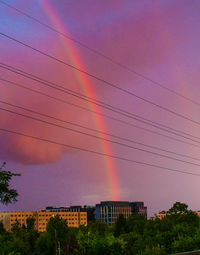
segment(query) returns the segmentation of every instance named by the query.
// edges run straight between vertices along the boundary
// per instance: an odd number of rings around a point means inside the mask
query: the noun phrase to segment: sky
[[[0,130],[0,162],[7,161],[6,169],[22,175],[13,179],[12,185],[19,193],[18,202],[7,206],[0,205],[0,211],[25,211],[40,210],[47,206],[92,205],[107,200],[143,201],[148,208],[148,216],[169,208],[177,201],[187,203],[192,210],[200,210],[199,194],[200,190],[199,162],[200,116],[199,94],[200,40],[199,22],[200,1],[196,0],[143,1],[119,0],[86,1],[50,0],[24,1],[4,0],[4,2],[33,17],[73,39],[125,66],[134,71],[133,73],[90,50],[1,3],[0,4],[0,34],[0,58],[0,62],[49,81],[64,89],[58,90],[0,67],[0,128],[8,129],[17,132],[100,153],[100,155],[5,132]],[[123,115],[63,92],[65,87],[87,97],[92,98],[155,122],[191,135],[180,133],[176,135],[136,120],[129,115]],[[131,148],[134,147],[187,161],[191,164],[174,160]],[[6,37],[5,34],[54,57],[53,59]],[[4,104],[2,101],[39,112],[43,116]],[[38,121],[3,110],[2,108],[46,121],[46,123]],[[133,141],[173,152],[169,153],[132,143]],[[68,65],[74,66],[99,78],[95,79],[72,68]],[[198,174],[196,176],[167,170],[162,167]],[[159,168],[132,162],[136,161],[161,166]],[[67,123],[66,121],[89,128],[90,130]],[[23,86],[23,88],[5,81],[5,79]],[[94,136],[114,141],[112,142],[95,138]],[[133,94],[153,103],[136,98]],[[116,89],[108,84],[113,84],[121,89]],[[178,155],[173,153],[185,154],[188,158]],[[117,157],[128,159],[133,161],[117,159]],[[43,115],[53,115],[54,119]],[[123,141],[115,136],[125,139]],[[115,156],[110,157],[104,154]]]

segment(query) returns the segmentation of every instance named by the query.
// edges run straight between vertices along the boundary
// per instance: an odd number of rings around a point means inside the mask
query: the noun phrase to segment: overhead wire
[[[137,95],[134,93],[128,90],[122,88],[113,83],[109,82],[104,79],[92,74],[87,71],[83,70],[80,68],[66,62],[60,59],[45,52],[34,47],[15,38],[6,34],[7,33],[0,32],[0,35],[8,39],[26,47],[38,53],[62,64],[88,76],[109,86],[125,93],[154,106],[165,111],[183,119],[184,119],[198,125],[200,125],[200,122],[192,119],[184,115],[174,111],[166,107],[162,106],[159,104],[142,97]]]
[[[120,62],[115,60],[109,56],[93,48],[70,36],[45,23],[29,14],[23,11],[22,11],[15,7],[1,0],[0,3],[1,3],[10,8],[32,20],[49,29],[64,37],[82,47],[99,56],[124,69],[125,70],[130,72],[154,85],[158,86],[163,89],[166,90],[171,93],[175,94],[175,95],[184,99],[200,107],[200,103],[174,90],[169,88],[147,76]]]
[[[98,115],[102,116],[111,120],[116,121],[122,124],[142,130],[146,132],[148,132],[155,135],[158,135],[165,138],[192,146],[199,148],[200,148],[198,145],[184,141],[181,140],[158,132],[156,131],[151,130],[147,128],[142,127],[123,120],[122,119],[118,119],[109,115],[95,111],[91,110],[87,108],[73,103],[47,94],[43,92],[30,88],[29,88],[18,83],[13,82],[2,78],[0,78],[0,80],[18,87],[35,93],[49,98],[59,102],[64,103],[69,105],[80,109],[86,111],[91,112]]]
[[[136,147],[126,144],[108,139],[109,138],[105,138],[90,134],[82,131],[67,127],[57,124],[31,116],[17,112],[7,109],[0,107],[0,110],[4,111],[20,116],[33,120],[47,124],[51,126],[53,126],[67,130],[73,132],[84,135],[101,140],[115,144],[132,149],[140,151],[154,155],[161,157],[162,157],[180,162],[196,166],[200,166],[200,164],[195,163],[183,160],[173,157],[165,155],[155,152],[150,151]]]
[[[126,158],[119,156],[104,153],[88,149],[80,147],[74,146],[68,144],[62,143],[44,138],[38,137],[31,135],[25,134],[21,132],[10,130],[6,128],[0,128],[0,130],[5,132],[10,133],[21,136],[37,140],[65,147],[82,151],[87,152],[98,155],[109,157],[125,161],[137,164],[148,166],[155,168],[162,169],[169,171],[185,174],[196,176],[200,176],[200,174],[197,174],[197,173],[180,170],[166,167],[153,164],[142,161],[138,161]]]
[[[23,45],[28,47],[59,62],[67,65],[95,79],[105,83],[108,85],[120,90],[137,98],[153,105],[160,108],[161,109],[167,111],[187,120],[199,125],[200,125],[200,122],[198,122],[183,115],[175,112],[169,109],[151,101],[141,97],[127,90],[123,89],[112,83],[105,81],[105,80],[78,68],[54,57],[35,48],[18,40],[0,32],[0,34]],[[33,136],[22,133],[15,131],[2,128],[0,128],[1,131],[7,132],[18,135],[23,136],[42,141],[58,145],[72,148],[104,156],[106,156],[135,163],[163,169],[171,171],[176,172],[193,175],[200,176],[200,174],[193,173],[175,169],[173,169],[152,164],[148,163],[124,158],[119,156],[111,155],[87,149],[69,145],[60,143],[43,138]],[[167,158],[180,161],[184,163],[192,164],[198,166],[200,166],[199,164],[193,163],[164,155],[156,153],[141,149],[138,150],[140,150],[146,152],[151,153],[155,155],[167,157]],[[56,124],[45,121],[46,124],[59,126],[63,128],[67,128]],[[129,68],[124,65],[116,62],[112,62],[121,65],[121,67],[125,68]],[[27,115],[15,112],[16,113],[15,114],[23,116],[23,117],[27,117]],[[31,119],[44,122],[44,120],[36,119],[38,118],[31,117]],[[2,110],[4,110],[10,112],[10,113],[14,113],[14,111],[11,111],[7,109],[0,108]],[[132,146],[127,145],[130,148],[137,149],[139,149]],[[174,91],[170,89],[163,87],[166,89],[170,91]],[[189,100],[192,102],[189,98],[185,97],[185,99]],[[94,137],[102,139],[101,137],[93,136]],[[106,139],[109,142],[115,142],[110,140]],[[89,135],[83,132],[80,133],[84,134]],[[116,144],[122,145],[122,143],[118,143]],[[104,56],[106,57],[109,61],[109,57]],[[183,157],[183,154],[178,154]],[[146,78],[150,81],[151,81],[148,77]],[[21,12],[25,15],[27,15],[25,13]],[[174,92],[178,95],[180,94],[178,93]],[[143,78],[145,78],[146,79],[145,75]],[[1,2],[6,3],[2,1],[0,1]],[[104,55],[100,53],[102,55],[103,57]],[[112,60],[110,57],[110,61]],[[90,133],[89,136],[91,136]],[[28,118],[30,117],[29,115]],[[104,134],[107,135],[109,134]],[[192,158],[195,159],[197,158]]]
[[[122,137],[105,132],[78,124],[70,121],[61,119],[57,117],[47,114],[42,113],[28,108],[24,107],[11,103],[4,101],[0,99],[0,103],[19,109],[33,113],[43,117],[52,119],[58,121],[68,124],[85,129],[91,131],[108,136],[121,140],[143,146],[165,152],[173,154],[178,156],[185,157],[195,160],[199,160],[200,162],[200,158],[197,158],[193,157],[183,154],[168,150],[155,146],[145,144],[134,140]]]
[[[180,130],[173,128],[158,122],[153,121],[130,112],[125,111],[125,110],[118,107],[116,107],[106,103],[99,100],[94,99],[90,100],[86,95],[84,98],[84,95],[76,92],[70,89],[64,87],[55,83],[46,80],[32,74],[31,74],[19,69],[0,62],[0,68],[3,68],[9,71],[27,78],[40,83],[41,84],[52,88],[64,93],[66,93],[72,96],[99,106],[111,111],[132,119],[133,119],[142,123],[172,134],[175,135],[191,140],[195,142],[200,142],[193,139],[189,138],[185,136],[186,135],[190,137],[200,139],[200,137],[198,137]],[[184,135],[178,134],[180,133],[184,134]]]

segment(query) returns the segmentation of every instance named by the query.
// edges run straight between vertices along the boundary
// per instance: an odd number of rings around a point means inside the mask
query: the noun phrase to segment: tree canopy
[[[10,187],[10,183],[12,179],[13,176],[20,176],[20,174],[12,173],[11,171],[7,171],[4,169],[6,164],[5,161],[0,168],[0,203],[5,204],[7,204],[18,201],[17,200],[18,194],[16,190],[11,188]]]

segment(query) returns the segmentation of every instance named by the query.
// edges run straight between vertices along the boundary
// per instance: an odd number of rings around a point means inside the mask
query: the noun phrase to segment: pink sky
[[[133,1],[81,1],[55,1],[48,1],[57,18],[67,33],[74,38],[160,83],[198,102],[200,89],[199,61],[200,57],[199,48],[200,43],[199,26],[200,19],[199,14],[200,5],[199,1]],[[15,178],[13,185],[18,191],[20,195],[18,203],[8,206],[1,206],[0,210],[37,210],[49,205],[94,204],[102,200],[113,200],[112,181],[109,176],[109,170],[105,164],[105,157],[99,156],[9,134],[0,131],[0,160],[7,162],[7,168],[22,173],[21,177]],[[187,202],[194,211],[200,209],[200,202],[198,198],[200,177],[186,175],[112,159],[117,183],[116,191],[120,200],[143,201],[148,206],[149,216],[160,210],[169,208],[174,201]],[[116,85],[192,119],[200,122],[199,107],[121,68],[77,45],[69,42],[80,59],[85,70]],[[81,93],[84,93],[76,72],[69,68],[5,38],[0,36],[1,61]],[[5,33],[31,45],[68,63],[74,64],[72,59],[66,52],[59,35],[1,4],[0,9],[0,32]],[[152,120],[200,137],[200,130],[199,126],[139,100],[94,79],[88,78],[96,97],[100,100]],[[2,100],[92,128],[96,128],[92,114],[68,105],[13,86],[0,81],[0,100]],[[101,142],[95,139],[8,113],[0,111],[0,127],[18,131],[68,144],[102,152]],[[165,138],[101,117],[106,132],[119,136],[180,153],[199,158],[199,148]],[[155,156],[109,143],[112,154],[134,160],[138,160],[179,170],[198,173],[198,167]],[[0,77],[10,80],[84,107],[89,107],[86,102],[24,78],[0,68]],[[40,1],[5,1],[52,26],[52,22]],[[102,113],[167,135],[167,133],[101,108]],[[0,107],[15,109],[0,103]],[[53,121],[55,123],[70,127],[69,125]],[[21,109],[16,111],[25,113]],[[86,131],[94,135],[93,131]],[[188,160],[195,163],[199,161]],[[85,131],[80,128],[75,129]]]

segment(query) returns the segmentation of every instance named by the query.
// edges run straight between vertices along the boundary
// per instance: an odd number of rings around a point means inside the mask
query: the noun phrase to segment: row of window
[[[75,213],[71,214],[71,213],[62,214],[62,215],[58,213],[56,214],[53,213],[53,212],[50,214],[45,214],[47,213],[43,214],[40,214],[37,216],[42,217],[52,217],[53,215],[66,216],[78,216],[78,213],[73,214]]]
[[[48,222],[50,220],[46,219],[39,219],[39,221],[43,221],[44,223],[44,221]],[[68,219],[67,222],[72,221],[77,221],[79,220],[73,219]]]
[[[33,217],[36,215],[29,213],[31,214],[11,214],[10,217],[32,217],[33,215]],[[76,216],[78,217],[79,214],[77,213],[73,213],[72,215],[69,211],[69,213],[63,214],[62,215],[58,214],[57,215],[65,217],[66,216],[73,216],[77,217]],[[54,214],[53,213],[49,214],[45,214],[47,213],[43,214],[40,214],[37,216],[42,217],[52,217]],[[80,216],[84,216],[86,214],[84,213],[80,213]],[[3,219],[3,216],[2,217]]]
[[[31,215],[10,215],[10,217],[17,217],[15,218],[22,217],[33,217],[33,215],[29,214]]]
[[[20,221],[25,222],[26,222],[26,219],[20,219],[16,218],[18,219],[10,219],[11,222],[16,221],[22,222]],[[70,219],[67,219],[67,222],[76,221],[78,221],[78,219],[74,218]],[[48,223],[49,219],[40,219],[37,221],[47,221]],[[81,221],[86,221],[86,218],[81,218]]]

